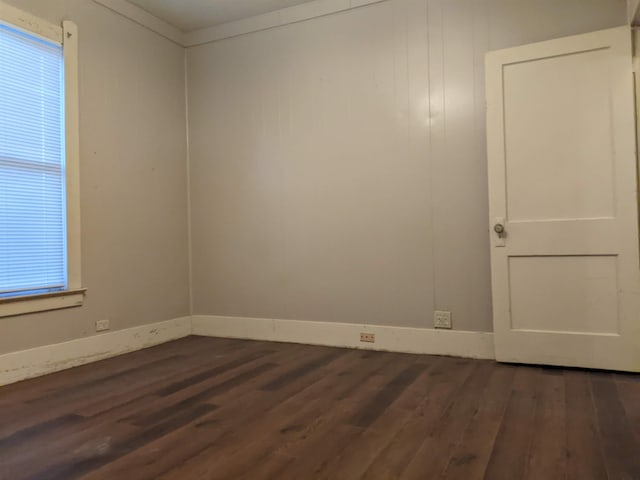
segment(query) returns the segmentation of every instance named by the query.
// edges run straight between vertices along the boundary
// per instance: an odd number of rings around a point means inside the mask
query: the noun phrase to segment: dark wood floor
[[[180,479],[445,479],[640,480],[640,377],[632,375],[505,365],[484,361],[197,337],[188,338],[109,360],[0,388],[0,476],[3,480],[36,479]]]

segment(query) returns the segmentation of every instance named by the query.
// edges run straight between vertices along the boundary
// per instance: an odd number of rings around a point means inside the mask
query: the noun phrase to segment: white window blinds
[[[67,289],[64,115],[64,75],[62,46],[0,23],[0,297],[23,295]]]

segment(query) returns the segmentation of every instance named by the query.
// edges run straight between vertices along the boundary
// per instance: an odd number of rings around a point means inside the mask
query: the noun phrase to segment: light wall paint
[[[417,327],[430,326],[433,308],[452,309],[457,330],[491,330],[486,215],[486,169],[484,153],[483,55],[486,50],[620,25],[626,20],[624,0],[526,0],[388,0],[383,3],[190,49],[189,60],[192,151],[194,287],[195,313]],[[109,318],[114,332],[183,316],[189,313],[183,49],[122,16],[86,0],[4,0],[58,24],[65,17],[77,22],[80,30],[80,75],[83,283],[89,289],[83,308],[0,319],[0,354],[93,336],[95,320]]]
[[[189,315],[185,112],[184,89],[184,49],[125,18],[91,1],[83,0],[7,0],[10,4],[57,24],[66,18],[76,22],[79,30],[80,133],[81,145],[82,279],[87,291],[84,306],[47,313],[0,318],[0,354],[87,337],[95,334],[95,320],[109,319],[114,331]]]
[[[194,314],[304,320],[426,328],[432,325],[433,310],[452,310],[454,328],[473,331],[492,330],[490,285],[484,92],[484,53],[490,50],[622,25],[627,22],[625,0],[389,0],[378,4],[188,49],[188,77]]]
[[[640,11],[640,0],[627,0],[628,22],[637,26],[638,22],[636,20]]]

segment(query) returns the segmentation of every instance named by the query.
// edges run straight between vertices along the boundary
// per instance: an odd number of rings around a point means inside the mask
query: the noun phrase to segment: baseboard
[[[0,386],[47,374],[141,349],[191,335],[191,317],[183,317],[166,321],[105,333],[61,343],[0,355]]]
[[[274,341],[399,352],[494,359],[493,333],[354,324],[325,322],[199,315],[175,319],[107,333],[47,346],[0,355],[0,386],[120,355],[191,335]],[[375,343],[360,343],[360,332],[375,333]]]
[[[493,333],[428,329],[324,322],[196,315],[192,317],[192,333],[196,335],[286,342],[411,353],[445,355],[475,358],[494,359]],[[375,333],[375,343],[361,343],[360,332]]]

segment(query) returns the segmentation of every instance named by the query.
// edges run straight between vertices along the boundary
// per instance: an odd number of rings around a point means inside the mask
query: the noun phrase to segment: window
[[[0,316],[5,316],[75,306],[82,303],[83,291],[80,287],[79,244],[77,100],[77,30],[72,22],[65,22],[62,29],[4,5],[0,11],[0,131]]]

